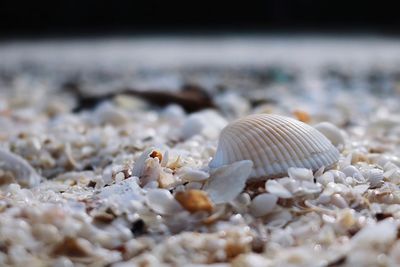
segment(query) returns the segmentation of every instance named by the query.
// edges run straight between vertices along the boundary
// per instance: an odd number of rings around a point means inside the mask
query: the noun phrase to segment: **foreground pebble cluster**
[[[274,70],[268,79],[260,75],[268,70],[218,70],[214,75],[204,69],[184,71],[164,72],[174,80],[189,78],[207,89],[216,107],[188,113],[176,104],[159,107],[132,96],[116,96],[99,103],[94,109],[72,112],[78,101],[75,94],[57,88],[57,81],[33,75],[15,75],[11,80],[1,82],[0,113],[0,266],[111,266],[115,267],[138,266],[301,266],[398,266],[400,262],[399,220],[400,216],[400,139],[399,82],[395,76],[381,75],[372,81],[359,74],[343,78],[343,73],[332,71],[310,75]],[[271,113],[292,117],[312,125],[325,135],[340,152],[339,162],[330,169],[321,168],[315,172],[301,168],[290,168],[286,177],[246,184],[254,162],[243,160],[211,170],[208,164],[216,152],[219,133],[232,120],[252,113]],[[384,96],[375,93],[378,86],[386,87]],[[94,88],[101,85],[92,82]]]

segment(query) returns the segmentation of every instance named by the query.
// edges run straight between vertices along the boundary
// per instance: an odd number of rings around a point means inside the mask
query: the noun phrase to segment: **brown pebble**
[[[211,212],[213,209],[213,205],[211,201],[205,192],[201,190],[192,189],[184,192],[180,192],[176,193],[175,197],[178,202],[187,210],[192,213],[199,212],[197,211],[202,211]]]
[[[154,150],[149,156],[153,158],[158,158],[160,163],[162,160],[162,155],[160,151]]]
[[[376,213],[375,216],[378,222],[379,221],[383,220],[387,218],[393,217],[392,214],[388,213]]]
[[[115,217],[113,214],[107,213],[105,213],[101,212],[103,213],[99,213],[95,215],[94,215],[93,219],[98,222],[105,223],[109,223],[113,221]]]
[[[294,110],[296,111],[293,111],[294,116],[300,121],[305,123],[309,123],[311,121],[311,117],[310,116],[307,112],[299,110]]]
[[[96,182],[92,180],[87,184],[87,187],[92,187],[93,189],[96,185]]]
[[[82,244],[78,239],[70,237],[65,237],[63,241],[57,245],[55,247],[53,251],[54,255],[65,255],[71,257],[86,257],[90,255],[90,253],[89,248]]]
[[[351,161],[352,166],[353,165],[359,162],[364,162],[369,163],[369,160],[367,156],[363,154],[359,153],[353,153]]]
[[[240,254],[248,252],[245,250],[247,250],[246,247],[238,243],[230,242],[228,242],[225,247],[225,251],[228,258],[230,259],[234,258]]]

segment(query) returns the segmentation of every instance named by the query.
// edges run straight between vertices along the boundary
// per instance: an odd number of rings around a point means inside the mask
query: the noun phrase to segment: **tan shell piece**
[[[293,167],[299,167],[311,169],[315,171],[322,167],[329,168],[337,162],[339,157],[339,152],[325,136],[317,130],[310,126],[294,119],[278,115],[264,114],[255,114],[243,118],[231,123],[222,130],[219,141],[216,154],[209,164],[210,168],[215,168],[238,161],[245,160],[252,160],[254,165],[250,176],[251,180],[263,180],[276,177],[281,177],[287,175],[288,168]]]

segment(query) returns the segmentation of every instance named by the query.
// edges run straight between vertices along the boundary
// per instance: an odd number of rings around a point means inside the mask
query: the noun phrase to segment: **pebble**
[[[255,197],[250,205],[250,212],[256,217],[260,217],[265,215],[271,212],[275,207],[277,203],[278,197],[272,194],[267,193],[263,193]]]

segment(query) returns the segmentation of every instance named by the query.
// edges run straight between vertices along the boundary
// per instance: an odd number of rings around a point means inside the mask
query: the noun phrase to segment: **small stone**
[[[93,218],[95,221],[103,223],[109,223],[113,221],[115,217],[114,215],[109,213],[104,212],[100,212],[96,214],[95,214]]]
[[[193,213],[200,211],[212,212],[213,208],[213,205],[206,193],[205,191],[192,189],[184,192],[180,192],[176,193],[175,197],[176,199],[182,206],[184,208],[190,212]]]
[[[300,121],[304,122],[305,123],[310,123],[311,119],[311,116],[305,111],[299,110],[295,110],[294,112],[293,110],[293,115]]]
[[[288,190],[282,185],[276,181],[274,180],[268,180],[266,183],[265,187],[268,192],[280,198],[291,198],[293,197],[292,193]]]
[[[267,193],[263,193],[255,197],[252,202],[250,206],[250,212],[256,217],[260,217],[265,215],[271,212],[275,207],[277,203],[278,197],[272,194]]]
[[[288,169],[288,176],[296,180],[313,181],[313,177],[314,178],[312,170],[304,168],[298,168],[292,167]]]
[[[65,239],[54,248],[53,253],[56,255],[65,255],[69,257],[86,257],[91,255],[91,250],[90,245],[87,240],[82,239],[78,239],[70,237],[65,237]]]
[[[162,157],[163,157],[161,152],[156,150],[155,150],[148,156],[154,158],[158,158],[160,163],[162,162]]]

